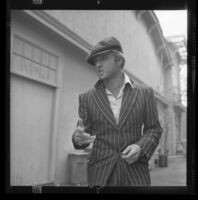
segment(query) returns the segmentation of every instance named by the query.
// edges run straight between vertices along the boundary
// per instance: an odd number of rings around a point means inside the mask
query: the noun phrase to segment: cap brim
[[[91,54],[87,56],[86,60],[89,64],[94,65],[92,61],[93,61],[93,57],[94,58],[97,56],[107,53],[112,51],[112,49],[108,49],[110,50],[106,50],[98,52],[94,54]]]

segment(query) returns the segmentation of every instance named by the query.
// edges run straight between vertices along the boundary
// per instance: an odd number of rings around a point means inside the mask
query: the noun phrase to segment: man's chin
[[[104,76],[98,76],[99,80],[103,80],[104,78]]]

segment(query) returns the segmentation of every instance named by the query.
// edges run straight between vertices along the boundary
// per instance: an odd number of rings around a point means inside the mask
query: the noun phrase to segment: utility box
[[[72,153],[68,155],[69,167],[69,183],[72,185],[80,186],[85,185],[86,187],[87,183],[87,167],[89,155],[89,153],[79,151],[78,153]]]
[[[159,155],[159,167],[168,167],[168,156],[166,155]]]

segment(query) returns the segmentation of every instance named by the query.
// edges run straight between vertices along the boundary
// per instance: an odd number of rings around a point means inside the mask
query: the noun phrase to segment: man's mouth
[[[103,74],[103,71],[98,71],[98,74]]]

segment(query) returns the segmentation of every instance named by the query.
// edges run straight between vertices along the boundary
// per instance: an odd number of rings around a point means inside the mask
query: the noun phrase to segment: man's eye
[[[92,61],[95,65],[97,62],[96,58],[95,60]]]
[[[108,55],[103,55],[102,58],[102,60],[104,60],[108,58]]]

